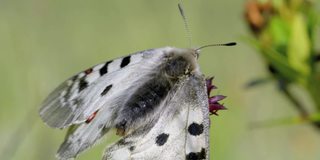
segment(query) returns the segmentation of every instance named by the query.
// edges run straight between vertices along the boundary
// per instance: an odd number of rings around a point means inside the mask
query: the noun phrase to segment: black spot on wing
[[[123,138],[124,139],[121,139],[116,143],[120,146],[127,146],[132,144],[132,142],[131,141],[127,141],[127,140]]]
[[[203,133],[204,128],[202,124],[198,124],[193,122],[193,123],[189,125],[188,130],[189,133],[194,136],[197,136]]]
[[[169,135],[170,134],[163,133],[161,134],[156,137],[156,143],[158,146],[162,146],[163,145],[167,142]]]
[[[104,66],[101,68],[100,68],[99,72],[101,76],[102,76],[108,72],[108,66],[111,62],[112,64],[112,61],[107,61],[109,62],[106,62]]]
[[[77,80],[79,75],[76,75],[71,78],[69,79],[73,82]]]
[[[102,96],[106,95],[111,88],[112,88],[112,84],[107,86],[106,87],[101,94],[101,96]]]
[[[190,152],[190,153],[186,155],[186,160],[199,160],[206,159],[206,152],[204,148],[202,148],[200,152]]]
[[[131,151],[133,151],[135,148],[135,146],[130,146],[129,149]]]
[[[84,89],[88,87],[88,83],[85,79],[85,77],[84,77],[80,79],[79,84],[79,92],[80,92]]]
[[[130,55],[128,56],[123,58],[121,62],[120,67],[122,68],[126,66],[130,63],[130,60],[131,56]]]

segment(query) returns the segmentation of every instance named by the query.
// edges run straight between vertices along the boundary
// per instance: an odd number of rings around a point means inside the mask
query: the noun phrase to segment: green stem
[[[287,86],[286,86],[282,88],[282,91],[284,94],[293,105],[295,108],[299,113],[301,117],[308,117],[309,113],[308,112],[301,102],[298,101],[297,98],[296,99],[290,91],[289,91]]]
[[[310,96],[314,102],[315,107],[316,111],[316,112],[320,112],[320,78],[319,76],[317,80],[317,76],[313,76],[315,77],[311,77],[308,84],[307,88],[310,95]],[[319,129],[320,127],[320,121],[315,121],[314,124],[318,125]]]
[[[290,101],[299,113],[302,119],[309,119],[310,115],[306,109],[306,108],[289,90],[287,85],[285,85],[284,87],[283,85],[282,91],[284,94]],[[318,104],[316,104],[317,108],[317,110],[319,110],[320,104],[320,97],[316,98],[312,96],[315,95],[312,93],[316,93],[320,91],[315,88],[313,88],[311,87],[312,90],[309,90],[313,99],[316,101],[317,101]],[[317,128],[318,129],[320,129],[320,121],[312,121],[313,126]]]

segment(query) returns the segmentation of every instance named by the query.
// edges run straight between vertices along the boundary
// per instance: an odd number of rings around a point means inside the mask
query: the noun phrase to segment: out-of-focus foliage
[[[317,33],[317,29],[319,29],[319,14],[315,5],[316,1],[306,0],[272,0],[262,1],[252,0],[247,2],[246,9],[246,20],[254,36],[249,41],[258,51],[264,58],[272,75],[279,83],[280,91],[287,96],[288,99],[292,101],[294,106],[298,109],[303,119],[307,119],[316,116],[320,111],[320,68],[316,66],[320,62],[318,58],[320,56],[320,52],[316,50],[315,43]],[[309,95],[314,104],[315,111],[313,112],[308,111],[307,107],[301,102],[300,98],[296,96],[290,91],[290,86],[295,85],[302,87]],[[319,122],[315,121],[314,124],[319,127]],[[312,118],[313,120],[320,118]]]

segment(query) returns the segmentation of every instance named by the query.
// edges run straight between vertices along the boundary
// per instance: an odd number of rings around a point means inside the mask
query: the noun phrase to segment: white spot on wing
[[[126,148],[122,148],[113,152],[112,159],[117,160],[130,160],[130,153],[128,149]]]
[[[111,62],[108,66],[108,73],[113,72],[120,69],[120,65],[123,58],[118,58],[120,59],[117,59]]]
[[[105,64],[106,63],[102,63],[100,64],[99,64],[93,67],[93,71],[99,71]]]
[[[130,62],[131,63],[135,63],[139,62],[142,58],[142,55],[140,54],[133,54],[135,55],[131,55]]]

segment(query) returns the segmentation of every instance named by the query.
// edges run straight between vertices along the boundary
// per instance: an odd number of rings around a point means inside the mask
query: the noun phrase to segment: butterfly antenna
[[[192,38],[188,23],[187,24],[187,19],[183,9],[182,2],[182,0],[180,0],[180,3],[178,5],[179,11],[181,16],[182,16],[184,24],[185,29],[187,33],[187,38],[189,41],[189,45],[191,48],[192,42]]]
[[[217,44],[211,44],[202,46],[194,50],[196,50],[196,51],[200,50],[204,48],[215,46],[235,46],[236,44],[236,42],[229,42],[231,43]]]

